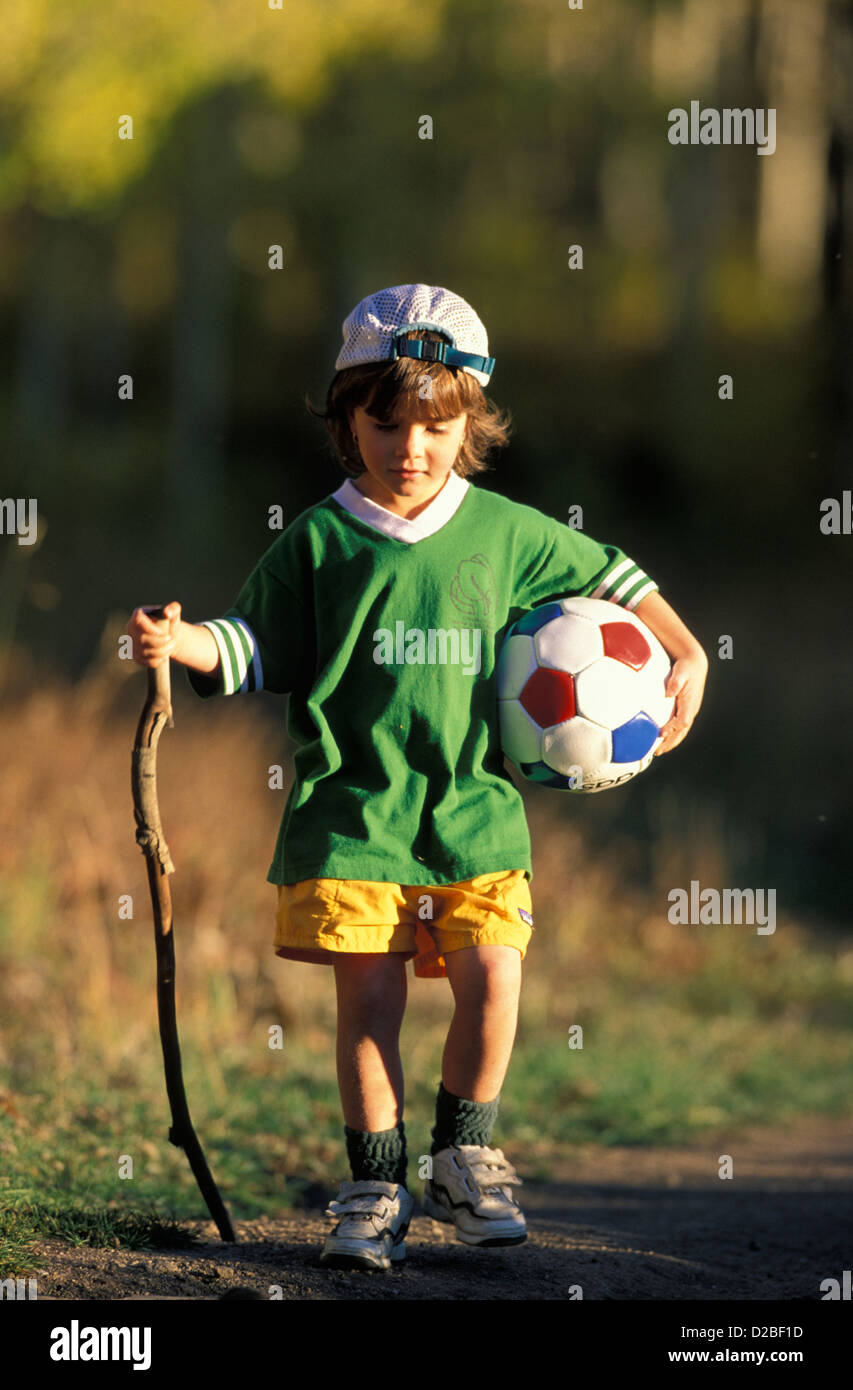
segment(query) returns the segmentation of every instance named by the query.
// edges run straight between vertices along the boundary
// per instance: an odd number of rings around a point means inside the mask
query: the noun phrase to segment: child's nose
[[[408,430],[404,429],[401,438],[400,448],[404,456],[419,456],[422,451],[422,447],[424,435],[424,427],[420,425],[413,425]]]

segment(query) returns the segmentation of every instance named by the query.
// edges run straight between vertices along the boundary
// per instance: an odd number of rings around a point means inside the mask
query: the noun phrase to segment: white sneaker
[[[332,1201],[326,1210],[326,1215],[340,1218],[326,1239],[320,1263],[335,1268],[389,1269],[392,1262],[402,1261],[405,1256],[404,1240],[414,1208],[414,1199],[402,1185],[376,1180],[342,1181],[337,1199]]]
[[[444,1149],[433,1155],[433,1177],[427,1181],[423,1204],[424,1213],[437,1220],[454,1223],[459,1240],[469,1245],[484,1246],[504,1246],[523,1242],[527,1236],[525,1218],[512,1197],[512,1187],[523,1185],[514,1168],[505,1158],[501,1150],[484,1146],[463,1145]]]

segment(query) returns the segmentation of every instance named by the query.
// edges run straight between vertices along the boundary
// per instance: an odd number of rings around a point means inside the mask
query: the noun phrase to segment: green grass
[[[107,1207],[88,1209],[81,1206],[39,1201],[34,1192],[6,1190],[3,1194],[3,1206],[0,1210],[0,1267],[2,1278],[21,1277],[33,1270],[39,1262],[33,1251],[33,1242],[43,1237],[58,1237],[73,1246],[107,1247],[132,1249],[177,1248],[193,1244],[194,1236],[184,1226],[141,1211],[123,1214]]]
[[[719,1017],[703,1028],[674,1004],[626,999],[619,1022],[595,1025],[585,1030],[583,1051],[571,1050],[563,1039],[564,1051],[518,1048],[513,1061],[510,1092],[500,1111],[506,1132],[540,1145],[544,1151],[582,1141],[610,1145],[676,1144],[707,1132],[749,1124],[778,1124],[805,1110],[842,1116],[849,1107],[849,1072],[853,1051],[850,1038],[828,1029],[805,1030],[797,1024],[757,1025],[752,1017]]]

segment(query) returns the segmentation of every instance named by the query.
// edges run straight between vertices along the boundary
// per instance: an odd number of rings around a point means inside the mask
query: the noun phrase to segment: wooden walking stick
[[[236,1243],[236,1236],[229,1215],[209,1169],[191,1121],[183,1081],[175,1004],[175,955],[171,899],[168,876],[175,871],[161,825],[156,782],[156,750],[164,723],[173,728],[170,688],[169,658],[156,667],[148,669],[148,694],[138,722],[132,756],[132,792],[137,841],[145,856],[154,919],[157,968],[157,994],[159,1027],[172,1122],[168,1138],[173,1145],[183,1148],[208,1208],[223,1241]],[[161,606],[144,610],[153,621],[166,620]]]

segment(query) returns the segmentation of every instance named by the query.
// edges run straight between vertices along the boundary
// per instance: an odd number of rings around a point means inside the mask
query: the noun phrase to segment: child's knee
[[[358,1008],[367,1014],[372,1010],[398,1006],[405,997],[406,987],[405,961],[399,953],[340,953],[334,961],[334,965],[339,999],[345,1001],[351,1009]]]
[[[445,958],[448,975],[456,1000],[473,1001],[504,1000],[518,996],[521,978],[521,952],[513,946],[495,945],[480,945],[449,952]]]

